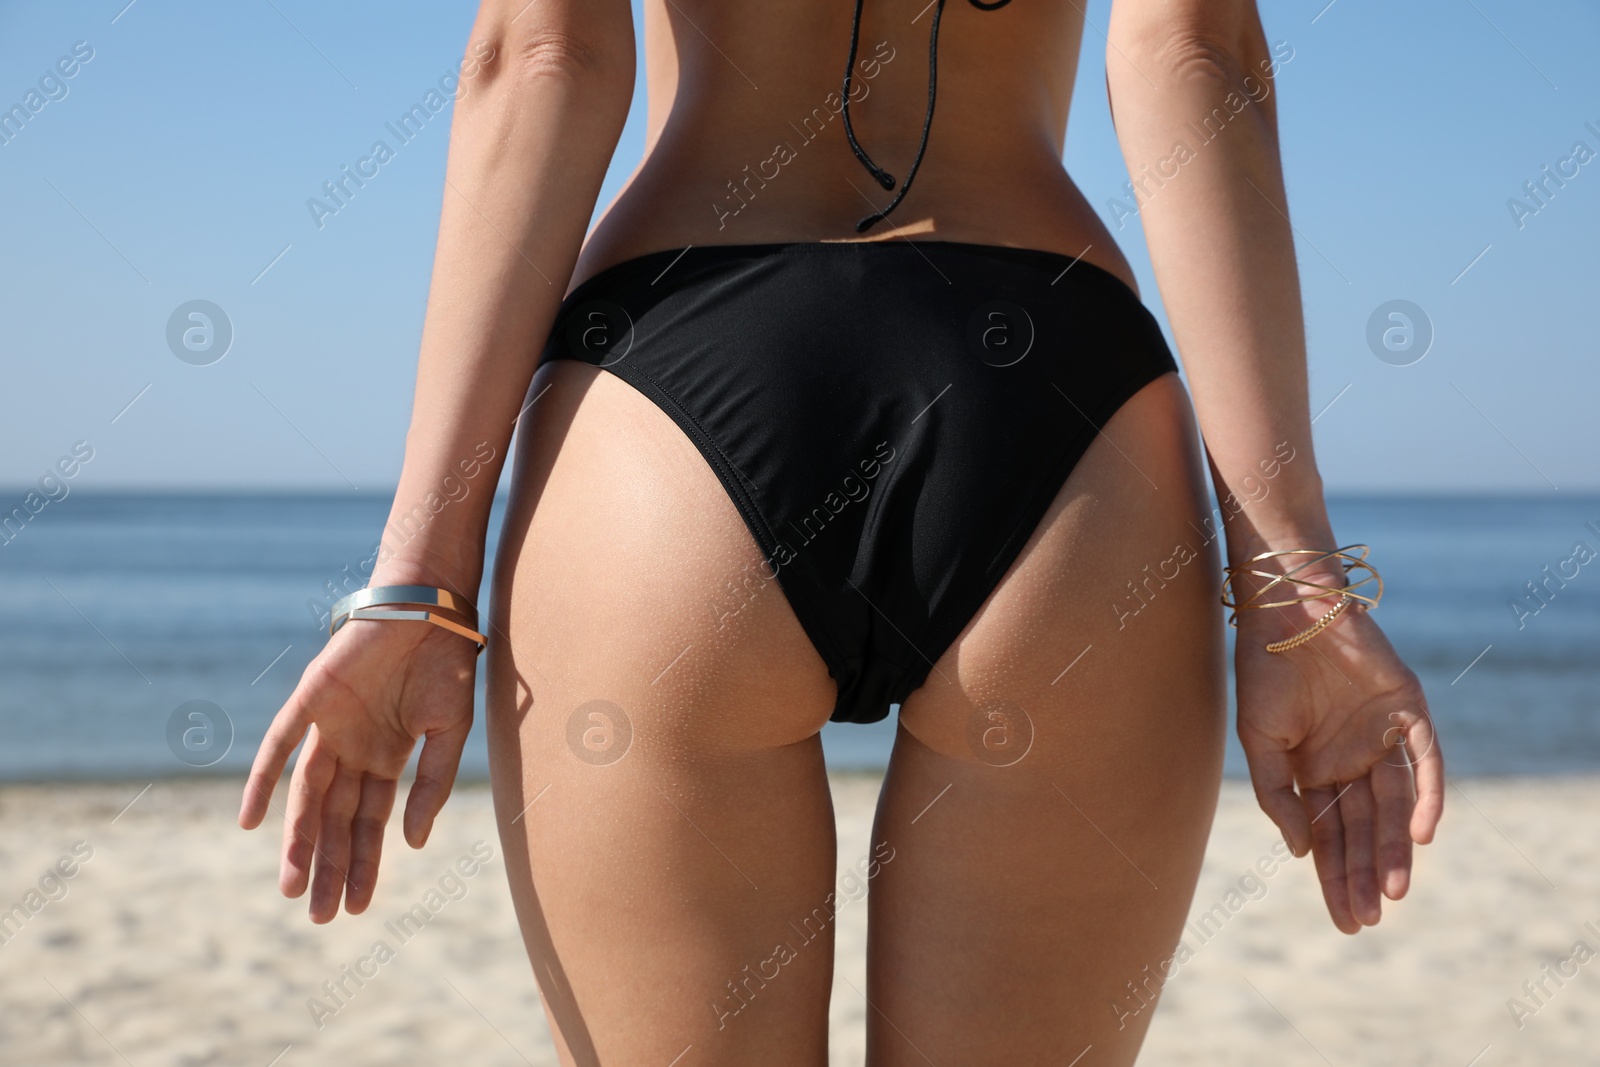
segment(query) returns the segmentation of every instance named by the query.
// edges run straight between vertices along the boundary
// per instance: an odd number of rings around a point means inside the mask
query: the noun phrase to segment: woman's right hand
[[[276,715],[259,748],[243,796],[238,823],[247,830],[260,825],[270,806],[272,793],[294,748],[306,739],[293,771],[284,819],[280,888],[286,897],[299,897],[311,883],[310,918],[320,924],[336,916],[342,894],[347,912],[360,914],[372,900],[384,833],[400,779],[419,736],[425,739],[403,818],[404,837],[413,848],[422,847],[452,787],[473,715],[475,648],[471,641],[423,621],[352,620],[340,629],[307,667],[293,694]]]

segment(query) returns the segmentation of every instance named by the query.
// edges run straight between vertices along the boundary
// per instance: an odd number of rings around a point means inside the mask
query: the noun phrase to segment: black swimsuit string
[[[879,221],[886,219],[908,193],[925,153],[935,105],[937,72],[937,49],[940,21],[946,0],[936,0],[930,31],[928,93],[928,101],[919,145],[905,180],[887,207],[858,221],[855,228],[858,233],[864,232]],[[858,50],[860,26],[864,0],[855,0],[848,61],[844,78],[842,111],[847,139],[855,155],[884,190],[895,189],[895,178],[873,162],[856,138],[849,111],[851,82]],[[968,0],[975,8],[987,11],[1004,7],[1011,0]]]

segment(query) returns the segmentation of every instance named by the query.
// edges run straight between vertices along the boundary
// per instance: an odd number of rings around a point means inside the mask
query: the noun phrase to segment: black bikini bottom
[[[605,368],[651,399],[682,428],[714,470],[760,548],[763,561],[707,594],[723,624],[767,582],[775,579],[839,687],[833,720],[874,723],[917,688],[1005,574],[1101,427],[1140,387],[1177,368],[1156,322],[1128,285],[1087,262],[1052,252],[946,241],[885,241],[696,246],[647,254],[606,268],[580,284],[563,302],[540,361],[567,357]]]

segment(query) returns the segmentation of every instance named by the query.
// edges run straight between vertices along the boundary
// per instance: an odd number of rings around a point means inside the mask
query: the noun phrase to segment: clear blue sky
[[[19,104],[80,40],[94,51],[0,150],[5,238],[0,262],[1,484],[28,483],[83,439],[96,451],[78,486],[388,487],[397,475],[441,192],[449,110],[440,113],[319,232],[305,204],[460,60],[474,11],[472,3],[369,5],[257,0],[225,3],[99,0],[83,4],[0,4],[0,109]],[[1583,142],[1600,154],[1600,9],[1582,0],[1413,0],[1397,5],[1364,0],[1270,0],[1263,7],[1269,38],[1294,48],[1276,83],[1309,327],[1314,410],[1339,397],[1315,425],[1321,462],[1333,489],[1600,489],[1595,410],[1600,367],[1595,307],[1600,295],[1600,157],[1585,164],[1520,229],[1507,201]],[[1109,224],[1125,173],[1106,112],[1100,32],[1089,28],[1066,162]],[[236,331],[228,356],[211,366],[189,366],[167,348],[167,321],[176,307],[198,298],[224,307]],[[1383,363],[1366,343],[1370,313],[1393,298],[1421,305],[1435,326],[1431,351],[1413,366]],[[642,152],[643,99],[638,97],[602,199],[613,192]],[[1118,233],[1153,306],[1158,301],[1136,219]],[[1089,20],[1103,28],[1109,0],[1093,0]]]

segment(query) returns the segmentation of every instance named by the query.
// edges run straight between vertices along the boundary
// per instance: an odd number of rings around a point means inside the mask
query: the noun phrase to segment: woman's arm
[[[626,118],[634,86],[634,40],[630,4],[624,0],[483,0],[469,50],[476,73],[462,81],[450,142],[439,237],[422,339],[415,397],[405,459],[373,584],[425,575],[474,599],[480,581],[491,497],[534,365],[574,267],[599,190]],[[461,480],[461,466],[488,451],[493,455],[473,481],[486,489],[432,513],[430,506]]]
[[[1109,30],[1108,81],[1118,135],[1132,179],[1158,285],[1185,366],[1220,498],[1250,499],[1263,479],[1261,462],[1281,463],[1265,498],[1252,503],[1227,527],[1230,562],[1290,543],[1332,545],[1312,443],[1299,278],[1289,222],[1276,131],[1276,70],[1290,50],[1274,55],[1264,38],[1253,0],[1123,0],[1115,5]]]
[[[1336,548],[1312,447],[1300,289],[1276,134],[1277,71],[1293,47],[1268,47],[1253,0],[1116,0],[1108,34],[1108,83],[1118,135],[1132,179],[1158,285],[1189,380],[1224,519],[1229,562],[1237,567],[1262,551]],[[1313,850],[1332,917],[1348,933],[1379,920],[1379,892],[1397,899],[1408,885],[1412,841],[1429,841],[1442,809],[1442,763],[1420,687],[1364,610],[1350,613],[1302,649],[1275,655],[1262,646],[1310,626],[1333,602],[1324,600],[1293,608],[1241,612],[1236,664],[1240,732],[1260,802],[1298,856]],[[1341,568],[1323,573],[1343,585]]]
[[[446,588],[474,601],[484,566],[485,533],[495,485],[537,356],[568,282],[631,99],[634,79],[634,42],[629,0],[484,0],[472,35],[451,134],[442,216],[404,465],[371,584],[421,584]],[[305,739],[286,798],[280,888],[293,898],[311,888],[310,917],[319,923],[333,919],[343,896],[347,912],[360,913],[372,899],[384,832],[402,773],[419,736],[425,739],[403,821],[407,842],[421,848],[452,786],[473,713],[473,643],[420,621],[346,624],[314,659],[264,737],[244,792],[239,823],[248,830],[262,823],[289,755]]]

